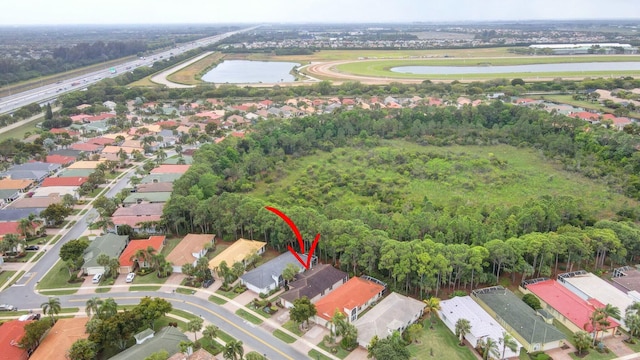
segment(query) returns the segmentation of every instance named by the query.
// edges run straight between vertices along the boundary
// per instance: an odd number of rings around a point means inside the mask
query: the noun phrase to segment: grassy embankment
[[[296,198],[295,204],[303,206],[313,206],[318,203],[322,206],[332,205],[345,209],[364,206],[378,207],[377,200],[359,195],[344,187],[337,188],[333,185],[337,177],[355,179],[377,185],[381,189],[392,189],[398,194],[400,203],[413,203],[418,206],[426,197],[436,206],[451,207],[462,200],[467,208],[479,208],[483,206],[510,206],[521,205],[527,201],[545,195],[553,197],[567,195],[581,200],[584,208],[599,218],[608,218],[625,206],[637,206],[638,202],[613,192],[606,185],[587,179],[579,174],[565,171],[558,165],[541,157],[536,151],[503,145],[497,146],[452,146],[446,147],[424,146],[402,140],[382,141],[381,146],[373,149],[336,149],[331,153],[322,152],[287,162],[287,176],[280,179],[271,179],[272,183],[260,182],[252,194],[273,204],[289,204]],[[367,162],[366,158],[380,154],[400,155],[409,160],[415,154],[446,154],[449,158],[443,162],[430,162],[420,166],[439,173],[438,178],[418,179],[409,172],[400,173],[391,166],[375,166]],[[508,164],[503,168],[487,166],[492,156]]]
[[[214,53],[190,65],[167,76],[167,79],[172,82],[187,85],[197,85],[202,83],[201,76],[218,64],[225,55],[221,53]]]

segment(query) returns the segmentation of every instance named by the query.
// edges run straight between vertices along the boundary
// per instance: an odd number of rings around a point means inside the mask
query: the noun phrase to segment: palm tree
[[[330,325],[330,333],[332,342],[335,342],[335,337],[342,335],[346,327],[347,322],[346,321],[346,315],[337,309],[334,312],[334,314],[329,321]]]
[[[158,277],[163,278],[169,276],[170,276],[173,271],[173,267],[171,263],[169,261],[165,261],[160,264],[160,265],[158,269]]]
[[[502,337],[499,339],[499,343],[503,346],[501,359],[505,359],[505,357],[506,349],[509,348],[514,354],[517,350],[517,343],[513,337],[513,336],[503,331]]]
[[[29,238],[33,229],[33,225],[30,219],[28,218],[23,218],[18,221],[18,229],[25,239]]]
[[[217,337],[219,332],[219,328],[212,324],[208,324],[202,332],[203,336],[213,340]]]
[[[189,355],[190,350],[193,349],[194,343],[190,341],[181,341],[179,344],[179,346],[180,352],[186,355]]]
[[[423,301],[426,305],[425,309],[425,313],[429,315],[430,317],[430,328],[433,329],[433,315],[441,308],[440,305],[440,299],[436,297],[431,297],[428,299],[423,300]]]
[[[606,306],[602,309],[605,314],[609,317],[611,317],[617,320],[621,320],[621,312],[619,308],[614,306],[610,304],[606,304]]]
[[[187,327],[188,331],[194,332],[194,336],[196,342],[197,340],[197,332],[201,330],[203,326],[203,319],[201,318],[195,318],[193,319],[187,323]]]
[[[97,315],[100,307],[103,304],[103,300],[97,297],[94,297],[88,300],[87,299],[85,311],[86,311],[88,317],[91,317],[93,312],[93,314]]]
[[[43,314],[47,314],[51,316],[52,325],[54,322],[55,324],[55,318],[54,316],[58,314],[60,312],[61,308],[60,299],[58,298],[53,297],[49,297],[47,301],[41,304],[42,310],[43,310]]]
[[[99,318],[104,320],[110,318],[116,314],[117,312],[117,304],[113,298],[107,298],[109,299],[104,300],[102,304],[99,308],[98,311],[98,316]]]
[[[230,340],[226,345],[224,349],[223,354],[224,359],[229,360],[241,360],[244,355],[243,345],[242,341]]]
[[[492,338],[491,337],[487,337],[484,343],[483,352],[483,360],[488,360],[489,358],[489,354],[495,355],[497,358],[499,355],[498,343]]]
[[[469,333],[471,329],[471,326],[470,321],[464,318],[461,318],[456,321],[455,326],[455,332],[459,339],[459,344],[460,346],[464,345],[464,341],[465,335]]]
[[[23,239],[20,239],[18,235],[10,233],[5,235],[0,243],[0,252],[7,254],[12,254],[12,257],[15,257],[22,247],[23,249],[27,242]]]

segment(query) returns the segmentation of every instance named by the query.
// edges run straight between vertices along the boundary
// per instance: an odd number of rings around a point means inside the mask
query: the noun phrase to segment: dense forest
[[[565,170],[607,185],[609,190],[640,200],[640,156],[636,150],[640,140],[633,132],[618,132],[563,116],[496,101],[489,105],[441,108],[426,107],[393,111],[350,110],[286,121],[260,122],[244,139],[229,139],[217,144],[205,144],[194,155],[194,165],[175,183],[173,195],[165,207],[164,220],[172,232],[213,232],[226,239],[245,237],[265,240],[274,248],[283,250],[295,240],[288,226],[263,208],[267,205],[278,207],[296,222],[307,241],[318,232],[323,234],[317,250],[322,260],[335,263],[354,274],[366,274],[389,280],[395,289],[410,293],[437,292],[444,286],[454,289],[496,283],[503,272],[509,272],[515,281],[523,277],[550,275],[555,272],[586,267],[598,271],[634,261],[640,254],[640,228],[635,223],[640,217],[635,206],[625,206],[610,218],[598,217],[576,198],[569,196],[531,198],[519,205],[467,206],[464,201],[439,204],[423,198],[399,203],[392,178],[388,183],[336,177],[331,187],[319,191],[309,184],[279,203],[267,202],[255,194],[256,185],[272,183],[285,176],[287,162],[314,154],[367,147],[374,148],[387,139],[404,139],[420,145],[443,147],[457,145],[489,146],[499,144],[536,149],[548,161],[556,163]],[[340,196],[347,188],[371,199],[359,205],[341,206],[323,203],[322,196]],[[410,167],[410,157],[387,159],[389,165],[407,164],[407,171],[422,170]],[[435,155],[427,163],[439,160]]]

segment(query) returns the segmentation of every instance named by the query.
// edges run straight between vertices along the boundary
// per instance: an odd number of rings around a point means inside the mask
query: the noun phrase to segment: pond
[[[277,62],[259,61],[237,60],[228,60],[223,62],[202,76],[202,80],[219,84],[226,83],[267,83],[290,82],[295,81],[295,77],[289,73],[292,69],[301,64],[290,62]]]
[[[515,73],[573,72],[586,71],[611,71],[640,70],[640,62],[592,62],[588,63],[565,63],[543,64],[518,65],[504,66],[404,66],[394,67],[390,69],[393,72],[411,74],[435,74],[439,75],[448,74],[492,74]]]

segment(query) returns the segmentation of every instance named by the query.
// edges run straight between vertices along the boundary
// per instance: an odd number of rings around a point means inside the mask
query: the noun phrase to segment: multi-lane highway
[[[216,43],[229,36],[242,32],[253,30],[256,26],[213,36],[201,39],[187,44],[183,44],[175,48],[166,50],[131,61],[126,62],[110,68],[106,66],[104,69],[62,81],[53,84],[49,84],[30,90],[4,97],[0,101],[0,114],[10,113],[23,106],[32,103],[42,103],[55,100],[60,95],[65,93],[82,89],[105,78],[115,77],[126,71],[131,71],[137,67],[144,66],[151,66],[157,61],[161,61],[199,47],[205,46]]]

